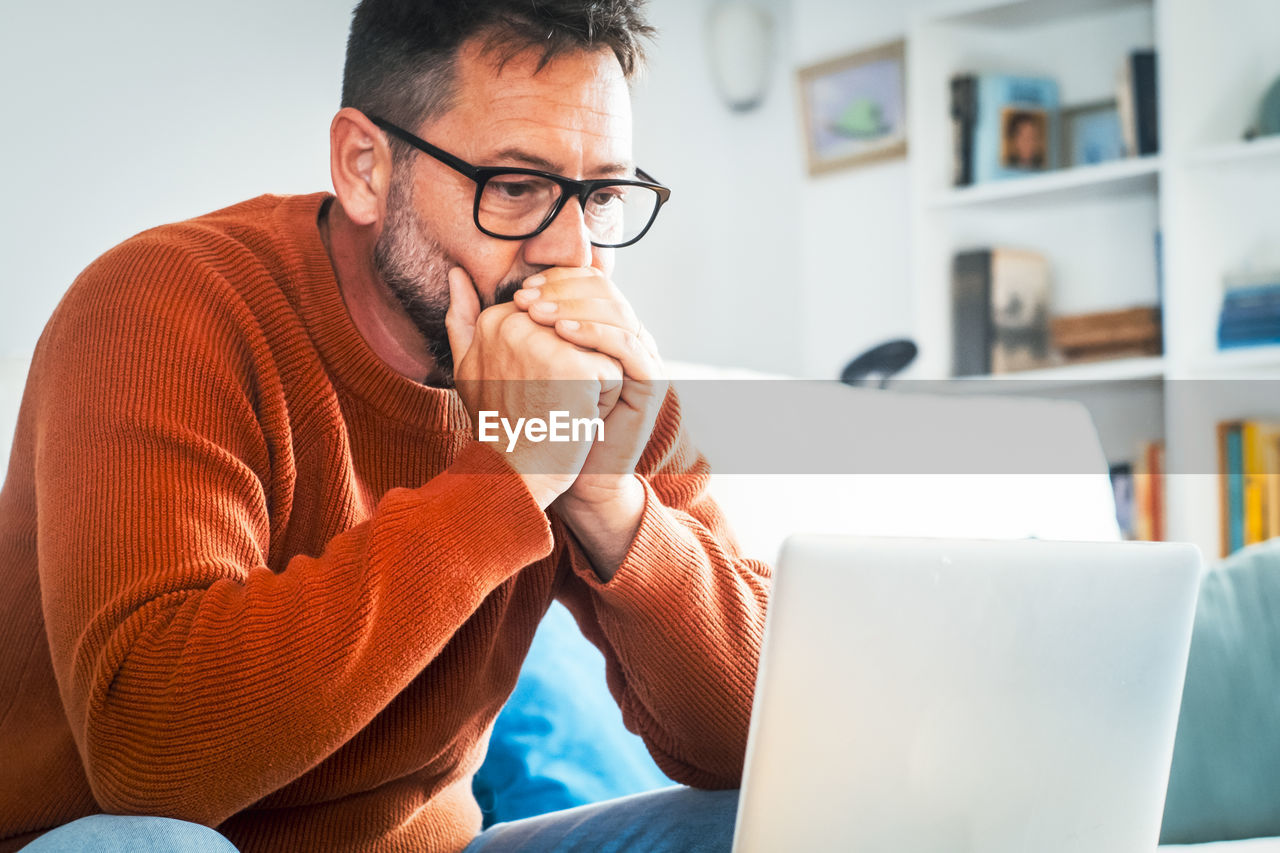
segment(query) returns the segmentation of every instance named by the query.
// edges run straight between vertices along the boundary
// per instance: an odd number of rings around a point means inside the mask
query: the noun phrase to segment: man
[[[34,357],[0,508],[0,562],[7,584],[0,635],[12,651],[0,671],[8,711],[0,723],[0,850],[40,837],[31,849],[227,850],[212,826],[242,851],[534,849],[688,849],[728,841],[768,591],[768,568],[741,558],[706,490],[707,465],[688,445],[653,342],[610,279],[615,249],[643,236],[667,193],[632,165],[627,80],[639,66],[646,27],[635,2],[519,0],[474,4],[364,0],[353,17],[341,109],[330,126],[334,196],[265,197],[135,237],[100,258],[79,277],[51,319]],[[681,789],[481,834],[470,782],[542,613],[558,597],[606,656],[609,682],[628,722],[673,779],[720,794]],[[576,441],[552,441],[528,428],[486,443],[481,422],[599,422]]]

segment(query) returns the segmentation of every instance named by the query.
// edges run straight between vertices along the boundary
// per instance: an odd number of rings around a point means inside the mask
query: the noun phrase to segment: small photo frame
[[[1064,165],[1069,167],[1091,165],[1122,159],[1127,155],[1116,100],[1107,100],[1062,109],[1062,148],[1065,160]]]
[[[887,159],[905,156],[907,150],[905,42],[900,40],[800,69],[798,75],[809,171],[813,175]]]
[[[1000,165],[1007,169],[1027,171],[1043,171],[1047,167],[1049,152],[1049,114],[1044,108],[1020,105],[1002,108],[1000,116]]]

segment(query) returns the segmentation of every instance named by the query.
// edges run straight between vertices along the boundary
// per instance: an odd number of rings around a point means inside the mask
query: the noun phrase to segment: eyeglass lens
[[[563,189],[556,183],[538,176],[516,173],[494,175],[485,183],[480,199],[478,211],[479,225],[488,232],[508,237],[524,237],[536,232],[559,201]],[[601,186],[589,195],[583,211],[584,221],[593,242],[610,245],[623,244],[636,237],[650,222],[659,203],[659,194],[647,187],[626,185]]]

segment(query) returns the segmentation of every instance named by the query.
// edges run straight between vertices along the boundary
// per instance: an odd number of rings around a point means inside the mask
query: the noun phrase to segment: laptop
[[[1191,545],[1152,543],[883,539],[813,535],[788,538],[778,562],[755,696],[734,840],[737,853],[812,850],[869,853],[1133,853],[1157,847],[1201,568],[1200,553]]]

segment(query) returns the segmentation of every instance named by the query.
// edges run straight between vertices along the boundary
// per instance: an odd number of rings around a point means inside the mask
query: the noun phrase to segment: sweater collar
[[[296,251],[297,289],[301,316],[330,374],[337,383],[393,418],[411,424],[449,431],[470,429],[470,418],[456,391],[426,386],[400,375],[376,355],[355,326],[346,308],[329,257],[319,234],[318,217],[324,204],[334,198],[329,192],[285,198],[277,210],[278,225]]]

